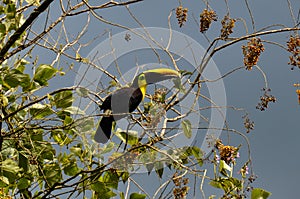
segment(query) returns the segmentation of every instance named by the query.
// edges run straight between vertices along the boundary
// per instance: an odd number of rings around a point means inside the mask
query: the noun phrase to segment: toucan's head
[[[180,77],[180,73],[174,70],[166,68],[157,68],[159,69],[154,69],[145,71],[137,76],[134,80],[132,86],[132,87],[139,88],[143,94],[143,98],[144,98],[146,91],[146,89],[147,85],[152,84],[165,80],[173,78],[177,78]]]
[[[166,68],[160,68],[156,69],[153,69],[145,71],[137,76],[134,80],[132,86],[134,87],[138,87],[140,88],[150,84],[152,84],[169,79],[174,78],[176,78],[180,77],[180,73],[172,69]]]

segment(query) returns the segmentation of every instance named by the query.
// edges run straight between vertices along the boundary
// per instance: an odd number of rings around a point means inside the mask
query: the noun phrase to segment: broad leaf
[[[33,80],[37,82],[42,86],[47,86],[48,84],[48,80],[50,80],[56,73],[57,71],[58,70],[49,65],[43,64],[36,69]]]
[[[54,102],[57,108],[66,108],[71,106],[74,99],[73,98],[73,93],[70,91],[64,91],[57,93],[54,97]]]
[[[145,199],[146,197],[146,195],[145,194],[133,193],[130,195],[130,199]]]
[[[219,168],[220,174],[221,172],[224,176],[228,176],[227,172],[226,171],[232,172],[232,167],[227,164],[224,160],[220,160]]]
[[[24,177],[22,178],[18,181],[17,187],[18,185],[18,189],[20,189],[20,190],[28,188],[31,184],[30,180],[28,180],[28,179]]]
[[[76,115],[74,114],[79,115],[83,115],[86,113],[79,108],[80,107],[71,106],[69,107],[68,107],[62,110],[65,112],[69,112],[68,113],[73,114]]]
[[[84,88],[77,88],[76,91],[77,94],[82,97],[88,97],[89,92],[88,89]]]
[[[30,84],[30,76],[28,74],[24,74],[18,70],[16,69],[12,69],[4,78],[4,82],[10,87],[14,88],[20,86],[24,88],[29,86]]]
[[[267,199],[271,194],[271,193],[262,189],[258,188],[254,188],[251,193],[251,199]]]
[[[138,133],[136,131],[132,131],[130,130],[126,131],[126,132],[120,129],[116,129],[118,130],[114,133],[125,143],[127,142],[129,145],[133,145],[138,143]]]
[[[49,107],[51,106],[40,104],[35,104],[30,107],[29,111],[33,118],[39,119],[43,119],[45,117],[51,115],[54,111]]]
[[[181,123],[183,130],[185,136],[190,139],[192,137],[191,122],[188,120],[183,120]]]
[[[105,183],[106,186],[112,188],[117,189],[118,187],[119,178],[117,174],[118,173],[116,173],[112,171],[108,171],[104,173],[104,175],[99,178],[99,181]]]
[[[7,187],[9,184],[9,179],[8,178],[4,176],[0,176],[0,187],[3,188]]]
[[[160,178],[162,178],[164,170],[164,166],[162,162],[160,161],[154,163],[155,171],[159,177]]]

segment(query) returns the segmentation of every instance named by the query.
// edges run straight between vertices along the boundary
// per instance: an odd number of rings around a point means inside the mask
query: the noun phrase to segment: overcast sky
[[[265,52],[263,52],[258,64],[266,74],[271,92],[278,100],[275,104],[271,103],[269,108],[264,113],[255,108],[263,92],[261,88],[265,87],[263,76],[255,67],[252,71],[239,70],[224,79],[227,101],[227,105],[245,109],[249,114],[250,118],[255,122],[255,129],[248,136],[250,140],[254,171],[258,178],[254,185],[272,192],[272,199],[293,198],[298,198],[299,172],[300,161],[298,157],[300,134],[299,126],[300,108],[295,91],[294,83],[300,82],[300,74],[299,69],[291,70],[287,63],[289,54],[279,47],[265,43]],[[248,2],[254,16],[256,31],[273,24],[283,24],[287,26],[294,26],[290,15],[287,2],[283,0],[254,0]],[[131,10],[145,27],[157,27],[168,28],[168,22],[167,18],[171,10],[178,6],[178,1],[144,0],[146,1],[129,6]],[[207,40],[199,31],[198,23],[200,13],[205,7],[203,1],[183,1],[183,6],[189,9],[188,21],[182,28],[178,27],[174,14],[171,20],[172,28],[187,35],[195,40],[205,48],[209,45]],[[222,74],[243,65],[243,60],[241,46],[246,42],[240,42],[216,54],[213,59]],[[105,18],[132,28],[140,28],[129,15],[125,8],[102,10],[99,14]],[[244,18],[251,34],[253,31],[249,15],[244,1],[229,1],[230,13],[231,18]],[[226,118],[231,128],[244,132],[242,115],[245,113],[228,109]],[[92,20],[95,25],[89,30],[88,35],[99,34],[108,28],[115,34],[124,30],[112,27]],[[220,21],[226,13],[226,8],[223,0],[210,3],[211,8],[215,10]],[[290,35],[286,33],[262,37],[262,40],[278,41],[285,45]],[[212,40],[218,34],[220,26],[213,22],[212,27],[205,35]],[[230,144],[235,145],[243,143],[241,155],[246,155],[246,146],[240,137],[233,135]],[[238,21],[233,33],[234,37],[246,34],[242,22]],[[144,180],[145,186],[152,184],[155,179],[145,175],[140,177]],[[300,6],[299,0],[291,0],[296,16]],[[85,56],[98,44],[93,44],[88,48],[83,49],[81,53]],[[78,28],[74,26],[74,32]]]

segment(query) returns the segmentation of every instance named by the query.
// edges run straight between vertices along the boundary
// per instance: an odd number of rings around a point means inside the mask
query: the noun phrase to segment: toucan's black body
[[[95,141],[102,143],[106,143],[110,137],[111,134],[112,122],[115,121],[119,120],[125,117],[136,109],[142,100],[143,99],[143,95],[140,89],[138,88],[130,87],[128,88],[123,88],[106,97],[101,107],[101,111],[102,109],[104,113],[108,110],[112,110],[112,114],[109,116],[103,116],[102,120],[101,120],[95,135]]]
[[[145,95],[146,91],[146,86],[153,83],[180,76],[178,72],[170,69],[155,69],[153,70],[146,71],[140,74],[134,79],[133,83],[130,87],[122,88],[118,90],[106,97],[100,108],[104,112],[111,111],[111,114],[107,116],[103,116],[97,129],[94,139],[98,142],[102,143],[106,143],[109,139],[111,134],[112,123],[125,117],[136,109],[143,99]]]

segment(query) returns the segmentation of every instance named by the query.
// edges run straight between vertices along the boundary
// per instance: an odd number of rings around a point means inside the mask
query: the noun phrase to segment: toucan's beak
[[[146,77],[147,84],[152,84],[169,79],[174,78],[178,78],[180,77],[180,73],[175,70],[174,70],[167,68],[157,68],[159,69],[154,69],[142,72],[145,74],[145,79]]]

